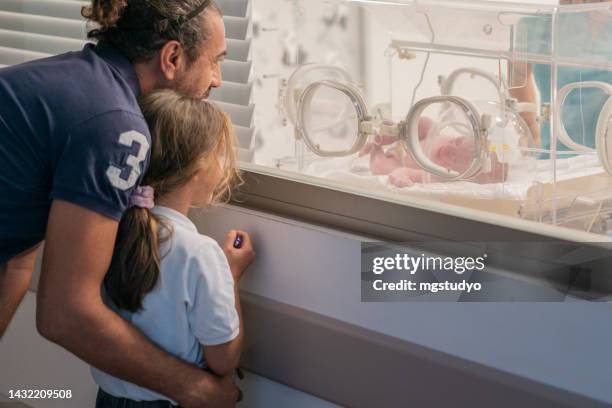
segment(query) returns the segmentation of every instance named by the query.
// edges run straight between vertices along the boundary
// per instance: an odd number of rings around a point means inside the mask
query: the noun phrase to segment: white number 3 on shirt
[[[111,183],[114,187],[124,191],[134,187],[141,173],[140,166],[142,162],[146,159],[150,146],[146,136],[136,131],[131,131],[120,134],[119,138],[119,143],[127,147],[132,147],[135,142],[139,143],[140,147],[138,154],[138,156],[131,155],[126,159],[126,164],[131,170],[131,171],[127,179],[121,178],[122,169],[112,165],[108,167],[106,174]]]

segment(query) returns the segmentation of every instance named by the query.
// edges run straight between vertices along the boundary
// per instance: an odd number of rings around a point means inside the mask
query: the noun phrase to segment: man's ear
[[[176,41],[169,41],[159,50],[160,62],[160,69],[165,80],[172,81],[176,78],[177,73],[183,71],[186,64],[185,57],[182,45]]]

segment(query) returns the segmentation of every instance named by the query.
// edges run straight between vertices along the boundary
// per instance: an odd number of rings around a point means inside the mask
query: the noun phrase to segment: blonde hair
[[[235,138],[229,117],[212,103],[181,95],[170,89],[151,93],[141,98],[140,105],[150,129],[152,144],[150,164],[141,184],[155,188],[155,199],[177,190],[187,184],[200,170],[220,166],[223,175],[221,180],[214,188],[212,205],[229,199],[233,188],[240,180],[236,165]],[[143,297],[154,288],[158,280],[161,258],[158,245],[170,238],[172,232],[162,219],[146,208],[132,207],[126,211],[121,220],[111,266],[104,280],[104,287],[111,300],[121,309],[135,312],[141,309]]]
[[[196,98],[188,97],[171,90],[163,90],[154,92],[141,98],[140,105],[150,130],[153,145],[149,168],[143,179],[143,184],[152,186],[158,196],[162,196],[183,186],[204,166],[222,165],[223,178],[215,190],[213,197],[213,204],[222,201],[229,200],[233,185],[240,179],[237,171],[235,147],[236,143],[231,120],[223,111],[212,103]]]

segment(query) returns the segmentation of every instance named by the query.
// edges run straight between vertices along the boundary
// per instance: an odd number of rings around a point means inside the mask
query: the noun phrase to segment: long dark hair
[[[185,185],[202,169],[212,169],[215,165],[222,169],[223,179],[214,187],[213,204],[229,198],[233,184],[240,179],[237,173],[234,136],[231,123],[227,115],[212,103],[181,95],[171,90],[155,91],[141,98],[140,103],[151,132],[152,147],[150,164],[141,184],[155,188],[155,198],[164,196]],[[111,266],[104,280],[104,287],[107,294],[118,308],[134,312],[141,309],[144,296],[153,290],[158,281],[161,261],[160,244],[171,237],[172,231],[164,220],[146,208],[132,207],[126,211],[120,222]]]
[[[82,8],[82,15],[97,26],[88,33],[88,37],[103,43],[109,43],[123,53],[134,63],[150,60],[163,45],[169,41],[174,40],[182,44],[190,61],[197,59],[202,44],[210,38],[210,31],[207,25],[209,19],[200,17],[210,12],[221,14],[219,7],[213,0],[92,0],[92,5]],[[198,15],[192,15],[193,11],[198,11],[201,6],[205,6]]]

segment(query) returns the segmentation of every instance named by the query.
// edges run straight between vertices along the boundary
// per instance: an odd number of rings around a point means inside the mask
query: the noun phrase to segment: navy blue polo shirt
[[[0,266],[16,255],[31,247],[44,239],[51,202],[55,199],[67,201],[119,221],[127,207],[132,190],[137,187],[148,164],[151,140],[147,125],[137,102],[140,86],[132,65],[121,53],[109,46],[88,44],[82,51],[69,53],[0,70]]]

